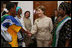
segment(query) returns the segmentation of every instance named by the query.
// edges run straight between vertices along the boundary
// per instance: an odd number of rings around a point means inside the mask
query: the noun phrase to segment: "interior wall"
[[[45,12],[46,14],[45,15],[49,17],[51,17],[54,10],[57,9],[57,1],[34,1],[34,6],[33,4],[34,7],[33,8],[35,9],[39,6],[43,5],[45,7],[46,11]],[[36,15],[34,15],[34,20],[38,18],[38,16]]]

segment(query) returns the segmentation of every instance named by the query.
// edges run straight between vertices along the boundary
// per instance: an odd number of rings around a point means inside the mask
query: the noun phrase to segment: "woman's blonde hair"
[[[36,9],[36,10],[41,9],[44,13],[45,15],[45,10],[46,10],[44,6],[42,4],[40,7],[39,5]]]

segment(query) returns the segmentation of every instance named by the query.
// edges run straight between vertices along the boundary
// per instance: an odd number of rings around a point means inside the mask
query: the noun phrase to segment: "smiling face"
[[[43,13],[44,12],[40,9],[36,9],[38,10],[36,12],[39,17],[41,17]]]
[[[25,15],[26,19],[27,18],[30,16],[30,12],[26,12]]]

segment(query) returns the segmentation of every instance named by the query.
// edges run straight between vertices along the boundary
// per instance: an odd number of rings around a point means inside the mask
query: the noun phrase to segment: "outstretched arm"
[[[28,31],[25,31],[22,27],[20,31],[24,32],[28,34],[32,34]]]

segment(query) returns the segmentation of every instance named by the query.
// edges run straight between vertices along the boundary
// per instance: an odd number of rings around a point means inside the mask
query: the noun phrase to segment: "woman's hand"
[[[27,32],[26,30],[27,34],[31,34],[31,32],[27,30]]]
[[[31,35],[33,34],[28,34],[29,37],[33,36]]]
[[[51,46],[53,38],[52,40],[52,37],[48,44],[50,46]]]
[[[68,47],[69,45],[70,40],[66,40],[65,47]]]
[[[53,41],[49,41],[48,45],[51,46],[52,42]]]
[[[28,36],[31,37],[31,35],[32,35],[30,31],[27,30],[26,32],[28,32]]]

